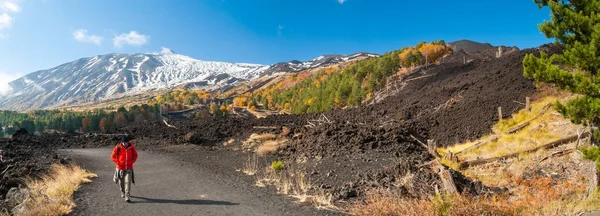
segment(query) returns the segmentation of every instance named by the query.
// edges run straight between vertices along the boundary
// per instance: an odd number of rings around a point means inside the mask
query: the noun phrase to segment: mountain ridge
[[[251,80],[262,76],[275,74],[281,72],[294,72],[321,67],[361,57],[373,57],[379,55],[370,53],[358,53],[347,55],[323,55],[308,61],[301,62],[296,60],[288,62],[269,65],[198,60],[191,57],[179,54],[167,48],[163,48],[160,53],[136,53],[132,54],[112,53],[81,58],[49,69],[35,71],[8,83],[12,90],[0,97],[0,109],[23,110],[53,108],[136,95],[151,91],[172,88],[183,85],[190,85],[200,89],[216,85],[235,85],[240,82]],[[284,64],[288,67],[280,67]]]

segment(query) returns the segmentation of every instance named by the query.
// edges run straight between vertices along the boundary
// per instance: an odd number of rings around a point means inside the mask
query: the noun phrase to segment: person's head
[[[129,138],[128,140],[127,136],[123,136],[121,139],[121,143],[122,141],[123,145],[128,146],[129,144]]]

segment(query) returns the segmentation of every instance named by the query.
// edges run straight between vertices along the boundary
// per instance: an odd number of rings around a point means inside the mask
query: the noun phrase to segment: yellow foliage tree
[[[218,109],[218,105],[217,104],[213,102],[213,104],[212,102],[209,109],[210,113],[214,113],[214,111]]]
[[[163,100],[163,96],[159,96],[161,95],[155,97],[156,102],[160,104],[160,102],[161,104]]]
[[[445,53],[447,48],[446,47],[446,46],[431,44],[423,44],[419,49],[419,50],[424,57],[427,57],[428,62],[431,63],[437,62]]]

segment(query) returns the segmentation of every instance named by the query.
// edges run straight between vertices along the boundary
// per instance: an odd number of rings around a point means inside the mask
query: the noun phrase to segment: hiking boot
[[[130,198],[128,196],[124,196],[126,197],[124,198],[125,202],[130,202]]]

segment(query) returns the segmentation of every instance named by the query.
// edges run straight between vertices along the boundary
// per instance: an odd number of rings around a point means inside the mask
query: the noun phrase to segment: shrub
[[[596,146],[591,146],[593,147],[581,147],[580,150],[583,154],[585,159],[595,161],[596,163],[597,168],[600,169],[600,147]]]
[[[283,161],[277,160],[279,161],[273,161],[271,165],[271,168],[274,170],[282,170],[284,168],[284,164]]]

